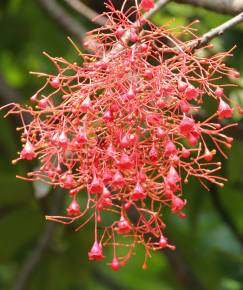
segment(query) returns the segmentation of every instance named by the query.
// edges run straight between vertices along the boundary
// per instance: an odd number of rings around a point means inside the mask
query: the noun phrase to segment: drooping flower
[[[96,241],[95,241],[91,249],[88,254],[89,261],[90,260],[100,260],[104,258],[105,258],[103,254],[102,247],[102,245]]]
[[[67,209],[67,212],[69,216],[76,216],[81,214],[80,207],[81,206],[77,203],[76,199],[73,199],[73,200]]]
[[[34,148],[32,144],[28,141],[27,141],[25,145],[20,154],[20,157],[23,159],[32,160],[35,156]]]
[[[114,256],[114,257],[111,264],[110,263],[111,268],[115,271],[118,271],[120,269],[120,265],[118,260],[116,256]]]
[[[124,217],[125,216],[121,216],[121,217],[117,224],[117,232],[121,234],[124,234],[130,232],[131,228],[131,227],[129,223]]]

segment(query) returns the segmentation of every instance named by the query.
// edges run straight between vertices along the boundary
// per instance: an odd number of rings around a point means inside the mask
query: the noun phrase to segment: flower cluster
[[[80,57],[80,63],[71,63],[61,57],[48,56],[58,70],[56,75],[41,73],[36,74],[45,79],[44,85],[30,99],[34,106],[22,106],[14,103],[8,114],[19,114],[23,122],[21,139],[23,147],[14,163],[23,159],[31,160],[37,158],[41,166],[28,174],[27,181],[39,180],[67,190],[70,199],[66,216],[47,217],[47,219],[67,224],[80,220],[79,229],[89,222],[94,223],[94,236],[93,245],[88,254],[89,260],[99,260],[105,258],[102,247],[109,246],[113,247],[113,258],[108,264],[116,271],[127,262],[137,244],[144,246],[145,252],[144,268],[151,251],[165,248],[176,249],[168,241],[164,234],[165,223],[162,216],[167,208],[182,219],[186,216],[183,211],[186,201],[183,197],[183,183],[187,183],[189,177],[194,176],[207,188],[207,181],[223,187],[225,179],[215,174],[222,166],[215,158],[218,151],[225,156],[224,148],[230,148],[233,139],[224,134],[225,129],[235,125],[220,126],[218,119],[230,118],[236,105],[224,94],[224,86],[219,82],[222,77],[240,77],[238,72],[226,66],[223,61],[231,52],[227,52],[205,57],[191,46],[197,39],[191,24],[180,30],[156,26],[143,17],[142,11],[146,11],[153,7],[153,1],[143,0],[140,6],[136,5],[124,12],[124,7],[118,12],[108,1],[107,24],[88,33],[86,47],[90,49],[95,48],[91,53],[83,53],[73,44]],[[204,101],[209,98],[217,109],[206,121],[202,117]],[[31,116],[31,121],[27,124],[22,116],[27,113]],[[129,20],[130,15],[137,15],[135,24]],[[210,139],[215,148],[209,148],[206,141]]]

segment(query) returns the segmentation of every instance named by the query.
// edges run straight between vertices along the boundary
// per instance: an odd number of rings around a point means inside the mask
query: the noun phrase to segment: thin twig
[[[45,225],[43,233],[40,236],[35,247],[33,249],[31,253],[23,264],[19,273],[15,281],[15,283],[12,289],[13,290],[26,290],[27,288],[27,284],[29,283],[31,275],[40,262],[46,250],[47,250],[54,233],[57,224],[53,222],[49,222],[45,224]],[[55,190],[52,203],[53,206],[51,210],[51,214],[55,214],[60,211],[61,208],[64,195],[62,191]]]
[[[229,132],[231,137],[232,137],[239,141],[243,142],[243,123],[241,122],[236,126],[232,127]],[[207,114],[200,112],[202,113],[199,113],[193,114],[194,119],[198,121],[203,121],[207,119],[208,118]],[[222,120],[217,120],[218,123],[223,127],[225,127],[233,123],[228,120],[224,119]]]

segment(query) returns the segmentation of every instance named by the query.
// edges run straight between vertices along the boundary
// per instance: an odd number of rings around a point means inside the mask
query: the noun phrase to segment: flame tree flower
[[[151,9],[154,5],[153,1],[143,0],[140,5],[136,4],[125,11],[124,6],[117,12],[110,1],[106,4],[109,11],[103,14],[108,18],[105,25],[88,33],[88,40],[85,46],[93,50],[89,53],[82,53],[76,45],[72,42],[80,57],[80,64],[68,62],[65,58],[47,56],[56,68],[56,74],[35,73],[45,80],[44,84],[30,99],[34,106],[22,106],[18,104],[10,104],[10,109],[6,115],[15,114],[21,116],[22,126],[18,129],[21,133],[22,148],[17,159],[13,161],[39,159],[40,167],[22,178],[30,181],[39,180],[66,190],[70,200],[65,216],[47,216],[47,219],[65,224],[80,221],[79,229],[91,221],[94,226],[94,237],[88,256],[89,260],[100,260],[106,258],[102,248],[109,246],[113,248],[113,258],[108,264],[115,271],[126,264],[138,243],[145,248],[144,269],[151,251],[164,248],[175,249],[164,235],[165,223],[162,216],[166,208],[181,218],[185,217],[183,209],[187,202],[183,197],[183,184],[188,183],[191,176],[197,178],[206,189],[208,181],[222,187],[225,179],[216,174],[222,168],[216,157],[218,153],[226,157],[224,148],[230,148],[233,139],[224,134],[225,129],[236,125],[221,126],[217,120],[231,117],[235,108],[242,110],[228,98],[223,88],[231,84],[220,84],[221,77],[239,77],[239,73],[224,64],[224,59],[231,55],[231,51],[204,57],[191,44],[199,39],[194,32],[193,23],[178,30],[165,27],[158,27],[143,17],[143,12]],[[197,120],[206,98],[216,104],[217,110],[205,120]],[[31,122],[24,122],[23,114],[30,115]],[[137,18],[135,23],[130,21],[131,14]],[[214,148],[206,143],[210,138]],[[183,41],[185,35],[191,39]]]

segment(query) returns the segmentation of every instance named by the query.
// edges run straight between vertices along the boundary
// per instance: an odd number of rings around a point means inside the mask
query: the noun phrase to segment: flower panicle
[[[184,207],[187,201],[183,196],[183,184],[188,183],[189,177],[195,177],[207,188],[205,182],[211,182],[222,187],[225,179],[217,175],[217,171],[221,169],[221,163],[216,160],[218,152],[226,156],[225,149],[230,148],[233,140],[224,133],[225,128],[235,125],[222,126],[217,120],[232,117],[235,105],[223,90],[226,85],[219,84],[219,79],[225,76],[239,78],[239,73],[232,68],[226,66],[223,61],[232,52],[226,52],[204,57],[192,49],[189,44],[198,39],[191,25],[185,26],[181,32],[164,27],[158,27],[143,18],[142,12],[153,8],[153,1],[143,0],[139,7],[130,8],[128,12],[116,11],[110,1],[107,5],[111,10],[106,13],[108,19],[106,25],[88,33],[86,47],[95,43],[95,50],[90,53],[79,53],[82,65],[70,62],[63,58],[47,56],[57,69],[57,74],[36,73],[45,80],[44,84],[30,99],[32,106],[22,106],[14,103],[7,115],[12,114],[20,115],[22,121],[21,134],[22,149],[14,163],[22,159],[30,160],[39,158],[40,167],[29,173],[26,179],[46,182],[55,187],[59,186],[68,192],[70,203],[67,209],[67,216],[48,217],[48,220],[54,220],[66,224],[80,220],[79,229],[89,222],[94,220],[95,240],[88,255],[90,260],[100,260],[105,258],[102,247],[111,246],[114,250],[113,260],[108,264],[115,272],[129,260],[136,245],[141,244],[145,249],[145,261],[150,255],[150,251],[165,248],[175,249],[164,235],[165,222],[162,216],[166,208],[181,218],[185,218]],[[205,99],[209,98],[216,104],[217,110],[206,120],[199,118]],[[183,42],[183,34],[191,34],[192,40]],[[30,122],[24,122],[23,114],[30,114]],[[127,254],[119,255],[119,248],[127,248]],[[132,14],[136,14],[136,23],[131,22],[129,18]],[[102,220],[111,215],[109,226]],[[207,139],[211,139],[214,148],[207,145]],[[81,201],[80,196],[85,194],[87,198]]]

